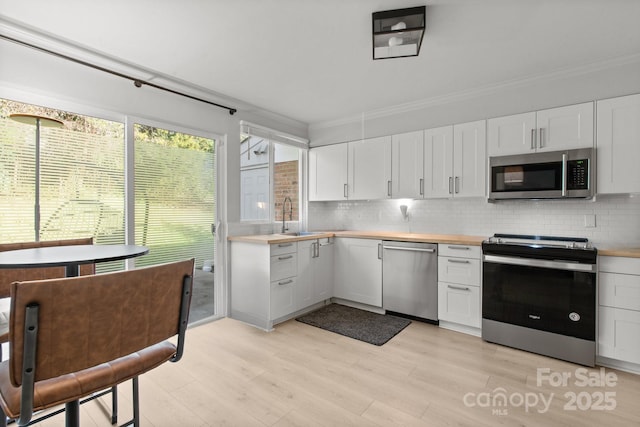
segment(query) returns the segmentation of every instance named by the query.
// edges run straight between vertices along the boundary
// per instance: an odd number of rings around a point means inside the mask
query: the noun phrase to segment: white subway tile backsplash
[[[397,200],[340,202],[309,202],[309,229],[314,230],[344,229],[394,231],[446,234],[490,235],[497,233],[543,234],[588,238],[596,244],[609,244],[635,245],[640,244],[640,197],[616,195],[612,196],[598,196],[597,200],[548,200],[540,201],[524,200],[489,203],[483,199],[455,199],[415,200],[401,203]],[[584,215],[596,215],[596,227],[584,227]],[[404,222],[399,208],[400,204],[409,204],[409,222]]]

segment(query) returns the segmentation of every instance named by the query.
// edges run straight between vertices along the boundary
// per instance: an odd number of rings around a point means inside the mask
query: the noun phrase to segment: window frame
[[[261,225],[271,225],[275,228],[280,221],[276,222],[275,201],[274,195],[275,185],[274,175],[275,167],[275,143],[297,148],[299,152],[298,179],[298,193],[299,198],[298,209],[298,221],[287,221],[289,224],[294,223],[298,223],[298,230],[306,230],[308,222],[308,196],[307,179],[308,161],[309,141],[303,138],[256,124],[241,120],[240,123],[240,134],[244,134],[264,138],[269,141],[269,159],[268,170],[269,180],[269,218],[264,220],[242,219],[242,206],[240,206],[240,223],[248,225],[254,224]],[[242,205],[242,197],[240,197],[240,202]]]

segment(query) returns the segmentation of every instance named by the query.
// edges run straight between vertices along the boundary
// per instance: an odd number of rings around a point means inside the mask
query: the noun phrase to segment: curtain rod
[[[134,85],[139,88],[145,85],[181,96],[198,101],[224,109],[228,110],[231,116],[236,113],[237,109],[223,105],[197,97],[165,87],[149,82],[144,81],[128,75],[99,66],[91,63],[68,56],[42,47],[19,40],[0,33],[0,38],[13,42],[17,44],[31,48],[79,64],[101,71],[123,78],[133,81]]]

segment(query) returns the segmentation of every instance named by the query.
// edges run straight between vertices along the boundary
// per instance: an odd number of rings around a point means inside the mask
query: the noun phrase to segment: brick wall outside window
[[[282,162],[274,164],[274,197],[275,221],[282,221],[282,205],[284,200],[287,196],[291,198],[293,207],[292,221],[299,221],[299,185],[298,160],[294,161]],[[289,216],[290,208],[287,202],[285,216],[285,220],[288,221],[290,220]]]

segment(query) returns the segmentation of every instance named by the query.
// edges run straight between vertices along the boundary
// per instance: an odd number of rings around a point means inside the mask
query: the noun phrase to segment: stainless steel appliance
[[[491,157],[489,161],[490,179],[489,200],[514,199],[576,198],[590,198],[594,195],[595,171],[595,165],[592,148],[578,149],[552,152],[530,153],[518,155]]]
[[[434,322],[438,321],[438,295],[437,272],[438,265],[437,252],[437,244],[390,241],[383,241],[383,308],[387,311],[399,313],[416,317]]]
[[[497,234],[483,243],[482,336],[484,340],[517,348],[589,366],[595,366],[596,305],[596,267],[597,251],[587,239],[522,235]]]

